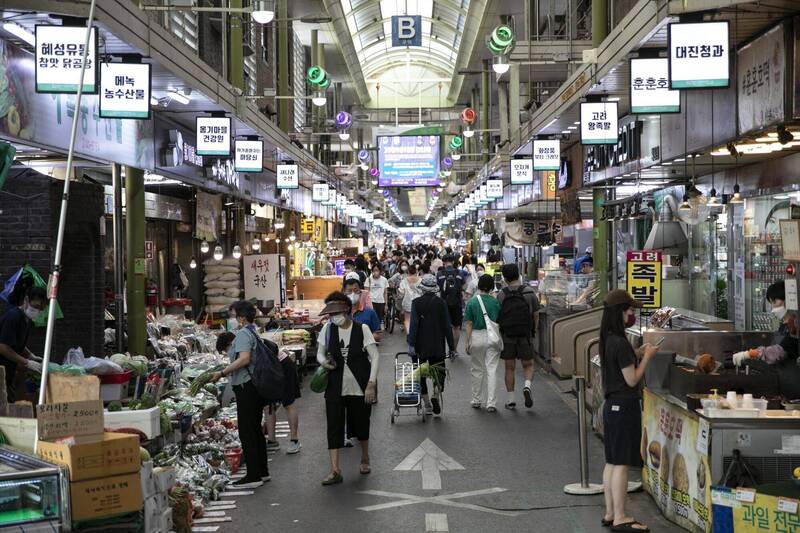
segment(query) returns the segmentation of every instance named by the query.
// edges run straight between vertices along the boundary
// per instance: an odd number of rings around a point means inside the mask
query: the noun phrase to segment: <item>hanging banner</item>
[[[196,205],[195,238],[211,242],[217,241],[219,234],[219,224],[222,208],[221,195],[217,194],[211,194],[198,190],[196,193]]]
[[[150,119],[151,75],[151,65],[139,63],[102,63],[100,67],[100,92],[99,96],[100,114],[101,118],[146,119]]]
[[[643,437],[643,455],[646,459],[642,474],[642,484],[666,518],[690,531],[711,532],[710,512],[711,508],[711,476],[708,453],[701,445],[708,436],[701,431],[699,416],[662,399],[645,388],[643,398],[642,429]]]
[[[784,25],[779,24],[763,35],[752,41],[737,51],[739,130],[740,135],[763,129],[785,120],[785,104],[786,66],[787,60]]]
[[[278,254],[262,254],[258,255],[246,255],[242,257],[245,300],[255,299],[259,301],[272,300],[277,304],[281,297],[281,269],[279,265]]]
[[[316,183],[312,185],[312,202],[326,202],[328,199],[328,187],[326,183]]]
[[[234,152],[235,156],[234,163],[234,170],[237,172],[242,172],[259,173],[263,171],[263,141],[259,140],[236,139],[234,142]]]
[[[729,66],[729,21],[715,21],[717,22],[674,23],[668,24],[669,69],[670,89],[690,89],[716,87],[728,87],[730,81]]]
[[[276,185],[278,189],[299,189],[299,167],[295,164],[281,164],[276,166]]]
[[[557,190],[557,173],[554,171],[546,171],[542,173],[541,185],[542,199],[555,199]]]
[[[630,60],[630,97],[632,114],[643,113],[680,113],[680,90],[670,90],[669,83],[669,58],[635,58]]]
[[[36,92],[45,93],[77,93],[83,64],[84,47],[86,39],[86,26],[73,26],[35,25],[35,81]],[[87,53],[82,94],[97,94],[97,69],[96,65],[97,49],[97,32],[93,26],[90,33],[89,48]]]
[[[301,233],[306,234],[314,234],[314,218],[304,218],[301,222]]]
[[[487,189],[487,197],[491,199],[497,199],[503,197],[503,179],[490,179],[486,181]]]
[[[323,200],[320,205],[327,206],[335,206],[336,204],[337,194],[335,189],[329,187],[328,191],[327,200]]]
[[[542,171],[551,170],[558,170],[560,165],[560,142],[558,139],[550,140],[544,140],[534,139],[532,144],[533,158],[533,169]]]
[[[196,137],[197,143],[196,154],[202,156],[230,156],[231,127],[231,117],[214,117],[198,116],[196,119]]]
[[[643,304],[644,309],[657,309],[662,307],[662,255],[660,251],[629,251],[627,253],[627,289],[633,298]]]
[[[511,173],[511,185],[519,185],[532,184],[534,179],[533,168],[533,159],[512,159],[510,163]]]
[[[581,138],[581,144],[585,145],[600,144],[616,144],[618,140],[618,115],[617,102],[582,102],[580,106]]]

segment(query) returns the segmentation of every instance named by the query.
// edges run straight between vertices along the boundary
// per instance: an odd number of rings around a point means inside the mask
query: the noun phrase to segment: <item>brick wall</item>
[[[62,259],[59,301],[65,317],[56,323],[52,356],[54,361],[61,361],[71,346],[82,346],[86,354],[102,356],[104,319],[103,289],[104,283],[102,238],[100,234],[100,219],[103,213],[103,187],[82,183],[72,183]],[[45,280],[50,275],[52,256],[54,252],[63,183],[31,171],[25,171],[9,178],[0,194],[0,279],[4,281],[26,263],[30,263]],[[28,345],[36,354],[41,353],[44,344],[45,328],[35,328]]]

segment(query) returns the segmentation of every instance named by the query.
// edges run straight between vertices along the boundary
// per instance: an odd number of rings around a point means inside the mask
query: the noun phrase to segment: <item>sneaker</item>
[[[505,408],[509,410],[514,410],[516,407],[516,402],[512,401],[507,401],[505,404]]]
[[[260,479],[254,479],[246,476],[232,483],[233,488],[241,489],[256,488],[262,486],[264,482]]]
[[[266,444],[268,452],[269,451],[274,451],[280,449],[280,443],[277,441],[273,441],[267,440],[267,444]]]
[[[287,448],[286,453],[290,455],[298,453],[300,451],[302,446],[299,441],[290,441],[290,443]]]
[[[441,407],[440,402],[438,397],[433,397],[431,400],[432,409],[432,413],[435,415],[440,415],[441,413]]]
[[[497,411],[496,407],[492,406],[490,406],[486,409],[488,413],[494,413]]]
[[[471,401],[471,407],[474,409],[479,409],[481,408],[481,404],[482,403],[473,401],[472,403]]]
[[[525,400],[524,400],[526,409],[527,408],[529,408],[533,407],[533,403],[532,392],[530,387],[524,387],[523,389],[523,393]]]
[[[342,483],[343,479],[341,473],[337,472],[331,472],[322,482],[322,486],[327,486]]]
[[[433,408],[431,403],[430,402],[426,402],[424,407],[426,416],[427,415],[432,415],[433,413]]]
[[[346,448],[350,448],[354,447],[354,445],[352,441],[352,439],[348,439],[346,438],[344,442],[344,447]]]

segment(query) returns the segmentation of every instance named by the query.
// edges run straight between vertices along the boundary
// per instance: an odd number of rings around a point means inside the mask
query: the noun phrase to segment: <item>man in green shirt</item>
[[[484,313],[491,321],[496,322],[500,312],[500,305],[491,293],[494,288],[494,281],[492,276],[483,274],[478,280],[477,287],[478,293],[467,302],[464,316],[466,335],[465,352],[471,356],[471,381],[472,397],[471,406],[476,409],[481,409],[484,386],[486,386],[486,399],[485,403],[487,412],[496,412],[496,396],[497,374],[500,352],[500,347],[489,342],[486,321],[484,317]]]

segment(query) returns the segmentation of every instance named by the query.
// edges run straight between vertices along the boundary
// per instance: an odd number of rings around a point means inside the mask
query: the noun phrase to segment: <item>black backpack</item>
[[[455,269],[448,269],[445,274],[445,278],[443,290],[443,296],[445,301],[449,307],[453,307],[460,306],[462,297],[461,298],[462,281]]]
[[[256,340],[255,350],[251,355],[251,360],[248,370],[252,382],[262,399],[268,403],[276,403],[282,401],[284,397],[285,379],[283,367],[278,357],[278,346],[269,340],[265,340],[248,328]]]
[[[502,303],[498,321],[499,326],[502,334],[507,337],[518,338],[530,338],[534,333],[534,327],[532,317],[532,311],[525,298],[524,293],[526,286],[524,285],[513,291],[507,287],[503,288],[504,298]]]

